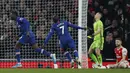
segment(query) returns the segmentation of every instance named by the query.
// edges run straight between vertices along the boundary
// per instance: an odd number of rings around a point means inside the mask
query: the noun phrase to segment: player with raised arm
[[[95,18],[95,21],[93,25],[94,30],[94,34],[90,35],[92,36],[87,36],[91,38],[92,37],[94,37],[94,40],[89,49],[88,53],[91,58],[95,63],[93,66],[95,68],[101,67],[102,65],[102,59],[101,50],[103,50],[104,38],[103,36],[104,30],[102,21],[100,20],[102,16],[101,13],[98,12],[98,14],[97,12],[94,18]],[[96,57],[93,52],[95,51],[96,55]]]
[[[71,68],[74,68],[74,61],[73,61],[69,52],[67,49],[68,48],[72,49],[76,60],[76,64],[77,62],[78,66],[82,67],[81,66],[79,59],[78,53],[76,48],[75,45],[74,41],[71,36],[68,29],[70,29],[67,27],[71,27],[77,29],[81,29],[86,30],[86,28],[83,28],[70,23],[70,22],[65,21],[61,21],[58,16],[54,16],[53,19],[54,24],[52,26],[49,33],[48,34],[48,35],[45,40],[44,43],[45,46],[49,40],[54,33],[55,32],[58,37],[58,38],[60,42],[60,48],[63,49],[65,57],[66,56],[67,57],[71,64]]]
[[[116,47],[114,50],[115,51],[116,59],[116,64],[107,65],[106,67],[109,69],[110,68],[128,68],[129,66],[128,57],[128,53],[127,49],[122,46],[122,40],[119,38],[118,37],[115,41]]]
[[[16,54],[17,64],[12,67],[13,68],[23,67],[22,66],[20,58],[20,49],[23,44],[29,43],[32,47],[34,49],[36,50],[34,51],[45,55],[52,58],[54,62],[54,68],[57,68],[58,67],[56,63],[56,59],[55,54],[52,54],[41,48],[39,48],[36,42],[34,33],[32,31],[30,28],[30,24],[28,20],[22,17],[20,17],[18,16],[18,12],[15,10],[13,10],[10,14],[11,20],[13,20],[17,22],[17,24],[16,24],[18,28],[19,28],[21,33],[18,35],[19,40],[17,42],[15,46],[15,50]]]

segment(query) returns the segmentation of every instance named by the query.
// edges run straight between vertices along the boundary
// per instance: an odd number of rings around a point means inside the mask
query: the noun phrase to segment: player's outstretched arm
[[[54,31],[53,27],[52,27],[46,38],[44,42],[44,45],[46,45],[51,37],[54,33]]]
[[[75,28],[76,29],[80,29],[87,30],[87,27],[81,27],[76,25],[69,22],[67,22],[69,27]]]

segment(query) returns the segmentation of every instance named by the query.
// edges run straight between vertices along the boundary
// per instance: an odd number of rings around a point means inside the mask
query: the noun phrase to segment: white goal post
[[[78,48],[79,58],[81,62],[82,66],[82,68],[88,68],[88,63],[87,59],[88,61],[87,48],[87,31],[85,31],[79,30],[78,33]],[[79,7],[78,14],[78,25],[83,27],[87,27],[87,14],[88,4],[88,0],[77,0],[79,1],[78,4],[79,2],[78,9]]]

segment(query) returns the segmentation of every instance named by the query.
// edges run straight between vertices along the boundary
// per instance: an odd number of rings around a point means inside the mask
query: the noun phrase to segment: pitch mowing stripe
[[[0,73],[130,73],[130,69],[0,69]]]

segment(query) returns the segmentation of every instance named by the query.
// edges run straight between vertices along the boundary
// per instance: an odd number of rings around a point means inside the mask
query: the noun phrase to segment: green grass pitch
[[[0,69],[0,73],[130,73],[130,69]]]

